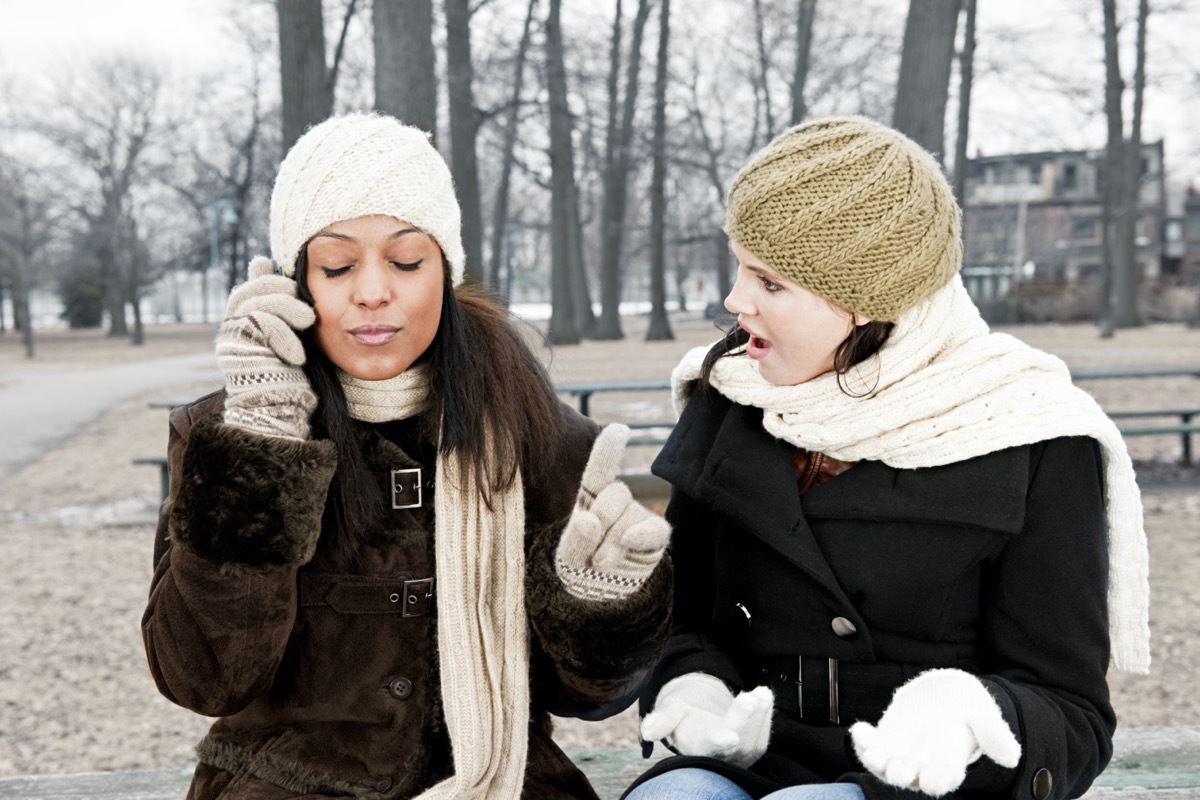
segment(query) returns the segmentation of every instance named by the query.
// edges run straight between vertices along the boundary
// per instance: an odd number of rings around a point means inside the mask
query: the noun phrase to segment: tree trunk
[[[775,136],[775,124],[771,101],[771,93],[769,83],[769,68],[770,64],[766,49],[764,34],[764,23],[761,5],[761,0],[754,0],[753,5],[755,20],[755,30],[759,72],[758,77],[759,90],[761,91],[766,127],[765,138],[768,142]]]
[[[572,123],[568,104],[560,16],[561,0],[550,0],[546,29],[547,80],[550,106],[549,137],[551,169],[551,233],[552,255],[551,272],[552,306],[548,334],[550,344],[579,344],[579,335],[576,327],[571,292],[570,226],[571,222],[570,192],[574,182],[573,154],[571,136]]]
[[[494,201],[490,259],[487,283],[499,293],[501,285],[501,269],[504,259],[511,175],[519,124],[524,70],[537,0],[529,0],[527,12],[515,62],[511,102],[506,115],[499,180]],[[507,295],[500,293],[507,305],[508,299]]]
[[[373,0],[373,38],[375,58],[375,109],[435,135],[437,126],[437,85],[435,72],[436,60],[432,41],[433,19],[433,0]]]
[[[945,116],[960,0],[910,0],[902,48],[900,67],[893,117],[893,126],[943,161]]]
[[[954,192],[960,206],[965,207],[965,189],[968,154],[967,153],[970,113],[970,104],[973,79],[973,65],[975,42],[976,0],[963,0],[963,8],[965,12],[965,28],[963,49],[960,55],[960,85],[954,168]]]
[[[600,318],[596,327],[596,339],[619,339],[625,336],[620,327],[620,291],[622,287],[622,244],[625,234],[625,207],[629,192],[629,171],[634,133],[634,117],[637,107],[637,78],[642,62],[642,36],[650,10],[649,0],[638,0],[634,31],[629,46],[629,61],[625,68],[625,95],[620,122],[611,114],[608,124],[610,148],[605,155],[604,203],[600,217]],[[613,26],[613,61],[620,60],[619,19]],[[615,100],[610,96],[610,113],[618,106]],[[610,80],[610,90],[616,86],[616,80]]]
[[[17,201],[20,217],[21,239],[17,248],[18,256],[12,289],[13,299],[14,319],[22,334],[22,340],[27,360],[35,357],[34,334],[32,322],[29,295],[30,276],[32,267],[33,238],[31,212],[27,196],[20,196]]]
[[[234,219],[230,237],[230,259],[228,264],[227,287],[229,292],[246,278],[247,260],[245,253],[245,237],[249,226],[246,219],[246,211],[251,201],[251,195],[256,185],[255,158],[262,119],[259,102],[257,70],[256,71],[250,128],[240,145],[244,168],[242,175],[233,184],[233,207]]]
[[[622,114],[619,131],[614,138],[610,135],[611,148],[606,156],[602,218],[601,273],[601,313],[597,328],[597,339],[623,339],[619,313],[622,278],[621,274],[622,250],[628,185],[641,56],[640,52],[643,33],[650,9],[649,0],[639,0],[626,70],[626,80]],[[617,51],[612,58],[619,58],[619,42],[615,41],[612,48]],[[610,131],[617,120],[610,116]],[[610,97],[610,110],[616,107]],[[618,35],[614,25],[614,38]],[[616,83],[610,80],[610,88]]]
[[[1114,273],[1113,298],[1113,327],[1118,328],[1136,327],[1142,324],[1137,302],[1140,277],[1136,243],[1139,202],[1142,181],[1141,158],[1141,132],[1144,103],[1146,26],[1149,11],[1148,0],[1140,0],[1138,10],[1135,58],[1133,112],[1130,135],[1125,144],[1123,177],[1124,199],[1122,204],[1125,212],[1118,224],[1120,255],[1115,264],[1118,268]]]
[[[1122,208],[1124,160],[1123,114],[1121,104],[1123,91],[1118,52],[1118,33],[1115,0],[1102,0],[1104,16],[1105,85],[1105,107],[1107,130],[1102,218],[1104,248],[1102,278],[1100,320],[1101,337],[1112,337],[1114,330],[1114,297],[1115,277],[1120,267],[1117,262],[1121,250],[1119,236],[1120,222],[1124,212]]]
[[[816,12],[817,0],[799,0],[795,46],[795,59],[792,89],[792,113],[791,124],[796,125],[803,121],[807,114],[807,107],[804,95],[809,66],[813,27]]]
[[[730,279],[730,252],[728,238],[723,230],[719,230],[713,237],[715,259],[714,264],[714,269],[717,279],[718,298],[717,302],[719,307],[730,293],[732,288],[732,283]]]
[[[470,36],[471,11],[468,0],[445,0],[447,36],[446,48],[451,150],[451,169],[462,213],[462,235],[466,258],[465,273],[467,280],[475,284],[483,283],[482,226],[476,143],[478,126],[472,89],[473,75]]]
[[[116,256],[116,220],[106,214],[101,217],[99,233],[100,241],[96,250],[101,280],[105,288],[106,303],[110,318],[110,323],[108,336],[112,338],[127,336],[129,332],[125,314],[126,296],[124,275]]]
[[[143,272],[142,267],[143,256],[140,246],[136,221],[130,217],[128,227],[128,251],[127,255],[129,266],[127,290],[128,300],[132,307],[134,326],[131,336],[131,345],[138,346],[144,345],[144,329],[140,305],[140,283]]]
[[[329,117],[333,107],[333,89],[326,70],[325,43],[321,0],[276,0],[279,32],[282,111],[282,151],[286,152],[308,127]]]
[[[597,319],[593,310],[586,261],[584,254],[583,228],[579,186],[577,181],[573,181],[570,186],[569,249],[572,301],[577,332],[582,339],[596,339]]]
[[[659,36],[655,82],[655,102],[653,142],[653,164],[651,188],[651,249],[650,282],[651,309],[646,341],[669,340],[674,339],[666,309],[665,258],[664,254],[665,236],[665,153],[666,93],[668,77],[670,0],[661,0],[659,19]]]

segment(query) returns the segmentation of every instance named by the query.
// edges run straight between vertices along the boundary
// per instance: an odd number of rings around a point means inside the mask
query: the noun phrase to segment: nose
[[[364,262],[359,269],[355,270],[354,303],[365,308],[376,309],[390,302],[391,296],[391,288],[388,279],[388,264],[376,259],[371,259]]]
[[[734,284],[724,301],[724,306],[729,312],[739,315],[753,315],[756,310],[747,290],[748,286],[747,282],[750,278],[748,271],[738,268]]]

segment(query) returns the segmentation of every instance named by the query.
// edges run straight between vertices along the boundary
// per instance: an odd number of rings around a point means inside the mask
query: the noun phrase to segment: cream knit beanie
[[[727,201],[726,234],[780,274],[844,308],[879,321],[895,321],[901,313],[931,296],[957,273],[961,265],[960,210],[936,160],[914,142],[894,130],[863,117],[841,117],[805,123],[785,131],[751,157],[732,182]]]
[[[280,167],[273,190],[270,209],[271,256],[285,276],[294,277],[297,257],[310,238],[333,223],[370,215],[386,215],[407,222],[435,238],[448,261],[453,286],[462,282],[465,256],[461,240],[461,215],[450,171],[426,133],[385,115],[353,113],[332,117],[308,130],[291,148]]]

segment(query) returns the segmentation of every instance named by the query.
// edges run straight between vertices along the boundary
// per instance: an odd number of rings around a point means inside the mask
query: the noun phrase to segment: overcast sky
[[[973,99],[971,150],[989,153],[1023,150],[1101,148],[1105,142],[1103,119],[1083,117],[1080,104],[1052,98],[1046,91],[989,73],[988,57],[1018,58],[1035,67],[1045,64],[1047,74],[1096,71],[1102,57],[1102,44],[1088,37],[1080,8],[1100,8],[1100,0],[978,0],[980,41],[977,86]],[[0,74],[24,81],[40,74],[51,75],[88,56],[127,48],[150,53],[181,73],[195,72],[227,60],[241,48],[232,42],[225,11],[230,0],[0,0]],[[1144,139],[1165,138],[1168,174],[1177,187],[1192,181],[1200,190],[1200,61],[1195,43],[1200,42],[1200,0],[1171,0],[1180,9],[1169,16],[1151,14],[1150,37],[1155,56],[1147,99]],[[1019,32],[1018,44],[996,42],[997,31]],[[1122,66],[1127,77],[1132,77],[1132,55],[1126,52]],[[1118,6],[1132,14],[1134,0],[1118,0]],[[901,16],[908,0],[882,0],[894,3]],[[675,13],[689,3],[705,0],[681,0]]]

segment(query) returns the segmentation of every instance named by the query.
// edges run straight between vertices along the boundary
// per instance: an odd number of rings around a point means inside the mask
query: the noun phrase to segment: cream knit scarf
[[[490,511],[476,490],[473,473],[469,470],[459,486],[460,462],[457,454],[438,454],[434,492],[438,635],[443,706],[453,752],[455,774],[419,795],[418,800],[518,798],[522,790],[527,757],[529,714],[529,652],[526,623],[524,546],[525,536],[524,495],[519,473],[513,487],[493,495]],[[393,380],[364,381],[339,373],[352,418],[372,423],[408,418],[424,410],[428,393],[428,377],[425,367],[412,367]]]
[[[1148,555],[1140,497],[1132,465],[1120,433],[1092,397],[1072,384],[1066,365],[1056,357],[1029,347],[1010,335],[990,333],[958,276],[929,299],[903,314],[876,358],[868,359],[843,378],[852,396],[842,391],[831,372],[796,386],[774,386],[761,377],[756,362],[741,356],[718,359],[709,381],[721,394],[739,404],[764,409],[763,427],[779,440],[843,460],[877,460],[895,468],[910,469],[949,464],[1008,448],[1065,436],[1089,436],[1101,445],[1106,493],[1109,560],[1108,609],[1113,665],[1128,672],[1145,673],[1150,669]],[[671,375],[676,411],[682,411],[687,383],[698,378],[707,346],[690,350]]]

